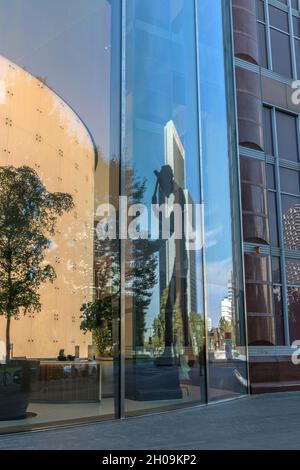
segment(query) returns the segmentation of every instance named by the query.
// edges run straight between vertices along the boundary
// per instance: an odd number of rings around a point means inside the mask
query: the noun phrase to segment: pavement
[[[0,450],[7,450],[16,449],[23,450],[139,450],[249,450],[265,449],[288,450],[300,449],[300,392],[291,392],[247,397],[222,403],[145,416],[73,427],[6,435],[0,435]]]

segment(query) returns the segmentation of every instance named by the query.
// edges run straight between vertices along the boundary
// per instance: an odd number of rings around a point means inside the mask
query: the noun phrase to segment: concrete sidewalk
[[[122,421],[104,422],[86,426],[55,430],[9,435],[0,435],[0,449],[28,449],[69,450],[82,449],[111,450],[140,449],[149,450],[153,449],[176,450],[227,449],[300,449],[300,393],[294,392],[248,397],[225,403],[136,418],[132,418]]]

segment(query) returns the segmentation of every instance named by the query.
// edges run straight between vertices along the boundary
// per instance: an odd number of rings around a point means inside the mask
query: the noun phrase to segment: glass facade
[[[247,365],[244,314],[243,279],[230,15],[226,2],[200,0],[56,0],[51,2],[0,0],[0,396],[0,432],[130,415],[231,398],[247,393]],[[290,296],[291,306],[297,301],[293,291]],[[280,293],[274,293],[280,306]]]

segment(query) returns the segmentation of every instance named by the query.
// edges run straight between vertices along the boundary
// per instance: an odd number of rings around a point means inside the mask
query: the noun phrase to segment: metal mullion
[[[271,44],[270,24],[269,14],[268,3],[266,0],[264,3],[265,20],[266,28],[267,53],[268,63],[268,68],[273,71],[272,51]]]
[[[282,217],[282,207],[281,194],[280,173],[279,158],[278,147],[277,128],[276,119],[276,111],[275,107],[272,107],[272,123],[274,144],[275,164],[275,180],[276,184],[277,216],[277,222],[279,234],[280,260],[280,265],[281,269],[283,309],[284,332],[285,342],[287,346],[290,346],[289,321],[288,314],[287,282],[286,276],[285,261],[284,234],[283,230]]]
[[[126,196],[126,120],[126,81],[126,61],[125,63],[126,55],[126,0],[121,0],[121,124],[121,146],[120,169],[120,196]],[[126,299],[125,282],[126,272],[126,241],[120,237],[120,320],[120,362],[119,381],[120,385],[119,390],[119,419],[125,419],[125,382],[126,378],[125,373],[126,362],[125,353],[126,353],[125,346],[125,315]],[[120,206],[120,219],[122,224],[123,222],[122,218],[123,216],[121,212],[125,209]]]
[[[288,0],[288,8],[289,6],[288,13],[288,17],[290,33],[290,43],[292,59],[292,71],[293,77],[296,81],[297,77],[297,70],[296,53],[295,48],[294,29],[293,20],[292,9],[291,0]]]
[[[210,402],[209,397],[210,388],[209,385],[209,374],[210,372],[208,356],[208,311],[206,291],[207,282],[206,279],[206,264],[205,241],[205,224],[204,201],[204,189],[203,166],[203,156],[202,133],[201,106],[201,101],[202,97],[201,90],[201,81],[200,77],[201,72],[200,55],[200,44],[198,14],[198,9],[199,7],[197,1],[195,0],[194,5],[195,10],[196,42],[197,77],[197,100],[198,124],[199,156],[199,173],[200,181],[201,203],[201,228],[202,254],[201,258],[202,264],[202,280],[203,284],[202,286],[203,298],[204,320],[205,342],[205,348],[204,352],[205,358],[205,401],[207,404]]]

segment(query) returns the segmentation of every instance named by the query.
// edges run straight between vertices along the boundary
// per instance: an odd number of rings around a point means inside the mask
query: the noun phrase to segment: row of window
[[[249,253],[245,253],[247,311],[248,315],[249,345],[283,345],[298,339],[300,328],[300,181],[298,117],[269,106],[263,106],[265,160],[241,156],[241,172],[244,242],[270,246],[274,254],[278,248],[283,249],[283,257]]]
[[[260,65],[265,68],[268,68],[285,77],[292,78],[300,78],[300,18],[291,14],[291,10],[286,11],[266,2],[263,0],[257,0],[257,12],[260,56]],[[291,4],[293,8],[298,10],[298,0],[293,0]],[[281,1],[283,4],[287,5],[287,2]]]

